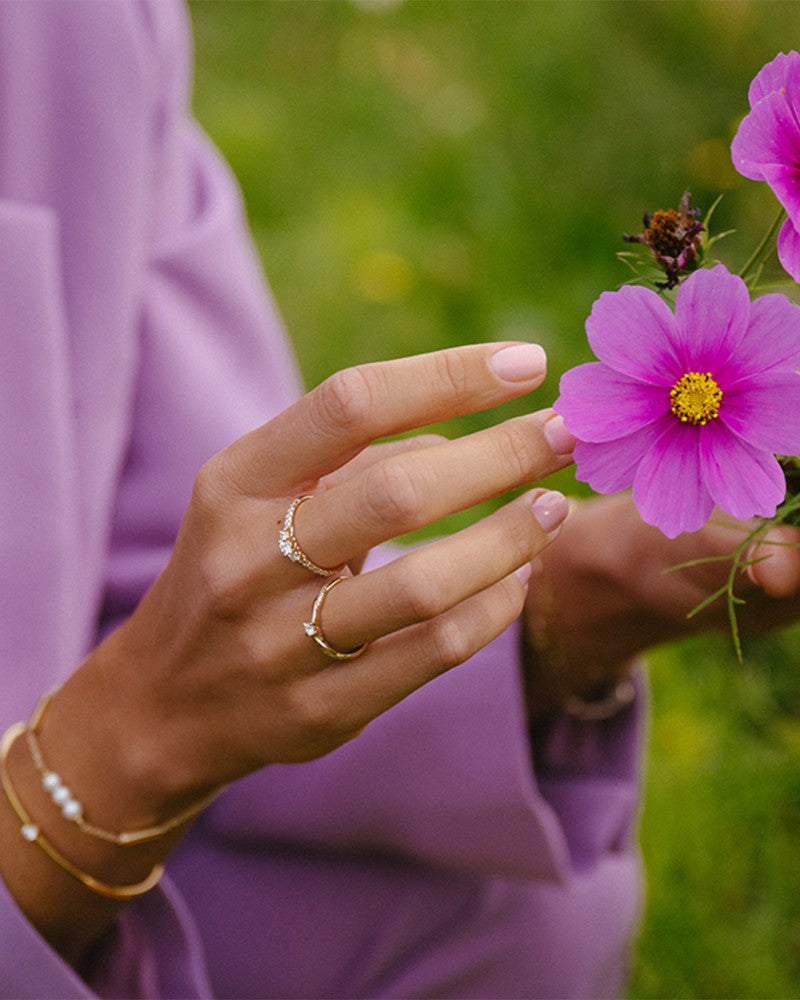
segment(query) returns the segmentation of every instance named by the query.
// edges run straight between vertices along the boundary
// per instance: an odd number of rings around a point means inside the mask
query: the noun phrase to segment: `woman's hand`
[[[357,565],[370,547],[549,474],[572,460],[559,453],[561,420],[550,411],[519,417],[458,440],[426,439],[365,451],[375,439],[503,402],[536,387],[544,377],[544,353],[531,345],[494,345],[468,347],[348,370],[332,377],[281,415],[212,458],[200,472],[170,562],[130,620],[105,642],[51,703],[41,737],[77,788],[95,789],[95,812],[120,825],[147,825],[218,786],[272,762],[302,761],[318,756],[356,735],[369,721],[433,677],[463,661],[505,629],[523,608],[527,564],[547,543],[567,509],[560,495],[535,491],[449,538],[414,550],[382,568],[344,580],[327,594],[320,616],[325,641],[341,652],[370,644],[360,659],[333,661],[303,630],[324,580],[280,554],[277,534],[293,496],[314,494],[296,510],[295,534],[305,554],[319,566]],[[91,755],[77,748],[69,760],[65,734],[85,724],[93,745]],[[92,772],[91,758],[103,758],[106,778]]]
[[[200,472],[169,563],[130,619],[100,645],[53,696],[37,734],[43,758],[79,796],[91,821],[111,831],[140,830],[180,815],[227,782],[272,762],[303,761],[323,754],[355,735],[379,714],[433,677],[461,662],[506,628],[523,609],[530,562],[554,536],[568,506],[561,495],[537,489],[453,536],[409,552],[385,567],[354,576],[370,547],[539,478],[571,462],[570,440],[553,411],[540,411],[454,441],[429,436],[369,447],[378,438],[499,404],[537,387],[545,377],[545,353],[533,345],[491,343],[342,371],[279,416],[212,458]],[[92,892],[20,836],[19,819],[0,795],[0,875],[32,922],[74,964],[113,918],[121,903]],[[15,789],[49,839],[73,865],[113,886],[131,886],[148,878],[185,831],[180,827],[157,839],[125,848],[86,835],[53,808],[25,744],[20,738],[11,745],[7,763]],[[293,497],[311,494],[295,511],[296,542],[317,567],[347,565],[319,611],[318,624],[329,647],[344,652],[368,644],[359,659],[332,660],[304,629],[325,580],[279,551],[279,532]]]
[[[560,537],[537,561],[527,604],[528,641],[536,645],[527,657],[530,712],[534,718],[547,713],[573,694],[583,695],[609,685],[626,674],[632,656],[651,646],[693,632],[730,629],[726,604],[722,598],[689,620],[687,614],[724,584],[731,562],[708,562],[668,573],[671,567],[697,559],[731,554],[743,539],[742,528],[724,526],[725,516],[698,531],[670,540],[642,521],[629,493],[577,502]],[[753,556],[765,558],[740,575],[735,592],[747,600],[736,612],[742,635],[768,631],[800,617],[800,548],[800,530],[783,527],[774,529]]]

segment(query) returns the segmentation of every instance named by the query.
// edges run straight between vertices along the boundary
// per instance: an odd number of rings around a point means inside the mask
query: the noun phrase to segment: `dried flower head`
[[[643,218],[644,232],[635,235],[623,234],[624,241],[643,244],[651,250],[658,266],[665,272],[666,281],[658,284],[660,288],[672,289],[679,284],[681,276],[696,269],[702,256],[702,233],[706,229],[699,219],[699,209],[691,206],[691,194],[687,190],[682,196],[678,209],[667,209],[645,214]]]

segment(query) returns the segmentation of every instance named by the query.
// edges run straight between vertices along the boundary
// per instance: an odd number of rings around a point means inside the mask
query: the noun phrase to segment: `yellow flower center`
[[[719,415],[719,408],[723,393],[710,373],[692,372],[685,373],[670,390],[671,411],[681,422],[701,427]]]

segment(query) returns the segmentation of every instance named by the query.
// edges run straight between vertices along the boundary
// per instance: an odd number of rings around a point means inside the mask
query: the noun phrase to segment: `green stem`
[[[738,659],[742,663],[743,657],[737,617],[736,606],[746,602],[734,594],[734,587],[738,574],[752,564],[766,557],[752,558],[749,554],[773,526],[791,522],[791,518],[800,508],[800,493],[789,496],[778,508],[774,516],[763,520],[755,528],[751,530],[731,554],[723,557],[702,557],[669,569],[681,569],[707,562],[732,561],[725,583],[717,590],[702,601],[686,615],[690,619],[725,595],[733,644]],[[772,543],[779,545],[785,544],[795,548],[796,543]]]
[[[769,229],[763,238],[739,273],[739,276],[746,281],[748,276],[767,256],[767,249],[772,250],[771,244],[784,220],[787,214],[785,209],[781,206],[778,213]]]

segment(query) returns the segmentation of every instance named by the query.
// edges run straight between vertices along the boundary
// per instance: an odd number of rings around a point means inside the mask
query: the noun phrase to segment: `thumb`
[[[747,567],[747,574],[753,583],[759,587],[769,596],[775,598],[783,598],[788,597],[800,591],[800,530],[786,526],[778,526],[771,530],[749,555],[751,559],[757,560]]]

